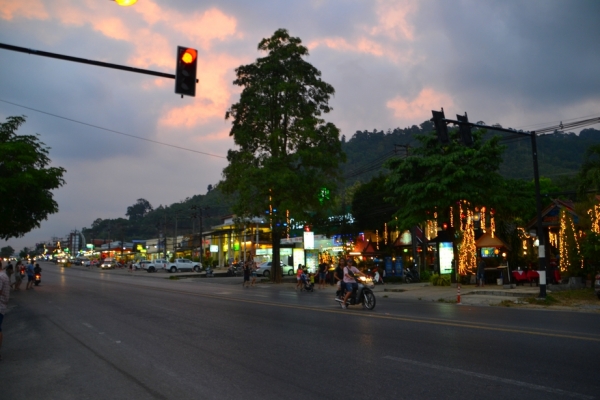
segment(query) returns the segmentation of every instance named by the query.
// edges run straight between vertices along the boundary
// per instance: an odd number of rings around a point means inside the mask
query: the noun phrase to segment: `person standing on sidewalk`
[[[1,353],[3,336],[2,329],[2,325],[4,316],[7,310],[8,303],[10,294],[10,283],[8,277],[3,269],[2,263],[0,260],[0,361],[2,358]]]
[[[323,289],[325,288],[325,284],[327,269],[328,266],[324,259],[318,266],[319,280],[319,289]]]
[[[26,268],[26,273],[28,280],[26,287],[26,290],[33,289],[34,281],[35,268],[33,264],[33,261],[30,261]]]
[[[478,286],[480,287],[484,287],[485,279],[485,269],[486,265],[482,258],[481,257],[477,257],[477,276]]]
[[[247,287],[247,283],[249,283],[250,279],[250,267],[249,262],[247,262],[243,264],[243,287]]]
[[[298,263],[298,267],[296,272],[297,284],[295,289],[297,290],[299,287],[302,291],[302,284],[301,277],[303,273],[302,265]]]
[[[257,276],[257,270],[258,266],[257,266],[256,262],[250,261],[251,274],[252,280],[250,286],[255,286],[255,284]]]

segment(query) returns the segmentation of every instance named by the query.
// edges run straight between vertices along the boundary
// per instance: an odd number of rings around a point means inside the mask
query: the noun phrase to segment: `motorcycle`
[[[376,304],[376,299],[372,289],[374,286],[373,280],[367,276],[360,276],[355,279],[357,279],[358,287],[347,300],[346,305],[355,305],[362,304],[364,309],[373,310]],[[335,297],[335,301],[339,302],[340,306],[344,307],[343,300],[344,293],[342,293],[340,298]]]
[[[404,270],[405,282],[408,283],[419,282],[420,280],[419,274],[417,269],[415,265]]]
[[[600,274],[597,274],[595,277],[595,292],[599,299],[600,299]]]
[[[41,283],[41,273],[37,272],[39,273],[35,273],[34,278],[34,285],[37,286]]]
[[[241,274],[241,266],[240,266],[236,264],[231,264],[233,265],[230,265],[227,271],[227,276],[240,276]]]

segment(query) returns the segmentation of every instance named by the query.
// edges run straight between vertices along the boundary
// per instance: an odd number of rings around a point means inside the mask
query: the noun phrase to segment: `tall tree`
[[[328,103],[330,96],[334,94],[334,88],[320,79],[321,72],[303,59],[308,53],[308,49],[302,45],[299,38],[291,37],[285,29],[279,29],[269,38],[262,39],[257,49],[268,53],[265,57],[257,59],[254,63],[237,67],[234,84],[243,88],[239,102],[232,105],[225,115],[233,120],[230,133],[239,149],[228,151],[229,164],[223,171],[224,180],[219,186],[227,194],[237,194],[233,210],[240,218],[265,215],[265,210],[272,210],[273,230],[272,238],[273,258],[273,277],[277,282],[281,277],[279,249],[283,223],[286,219],[286,211],[297,221],[307,221],[324,212],[326,206],[320,204],[318,195],[323,187],[328,188],[333,194],[339,174],[338,164],[346,159],[341,147],[338,128],[332,123],[326,123],[321,115],[332,110]]]
[[[25,117],[17,116],[7,117],[6,123],[0,123],[0,239],[8,239],[12,237],[19,237],[40,226],[41,221],[47,219],[48,215],[58,212],[58,205],[53,198],[52,190],[59,188],[65,183],[63,177],[66,170],[60,167],[50,167],[49,149],[44,143],[40,141],[38,135],[17,135],[16,131],[25,121]]]
[[[442,210],[456,204],[457,201],[466,200],[475,205],[493,205],[500,201],[498,189],[503,181],[498,172],[502,157],[503,148],[499,145],[497,136],[487,141],[482,140],[482,131],[473,132],[474,143],[472,147],[463,146],[458,139],[456,130],[450,132],[452,140],[446,145],[441,145],[434,132],[417,136],[422,146],[415,148],[411,156],[401,159],[394,159],[387,163],[391,171],[387,181],[388,188],[393,192],[391,199],[398,209],[395,215],[401,228],[409,228],[430,218],[435,209]]]

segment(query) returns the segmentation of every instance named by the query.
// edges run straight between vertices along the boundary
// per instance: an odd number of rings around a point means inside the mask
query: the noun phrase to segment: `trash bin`
[[[497,281],[497,285],[502,286],[503,284],[503,278],[498,278]]]

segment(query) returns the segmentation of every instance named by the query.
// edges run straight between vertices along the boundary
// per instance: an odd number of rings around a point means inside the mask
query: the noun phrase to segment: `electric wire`
[[[1,99],[0,98],[0,102],[2,102],[26,109],[43,114],[68,121],[91,127],[97,129],[102,130],[113,133],[144,141],[169,147],[209,156],[226,159],[226,156],[222,156],[200,151],[187,148],[154,140],[145,138],[122,132],[80,121],[40,110]]]

